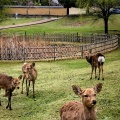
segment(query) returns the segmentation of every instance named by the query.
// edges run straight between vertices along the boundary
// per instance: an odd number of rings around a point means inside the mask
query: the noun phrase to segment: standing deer
[[[35,63],[24,63],[22,67],[23,77],[22,85],[22,89],[21,94],[23,94],[23,87],[24,79],[26,79],[26,86],[27,95],[28,97],[29,93],[30,82],[32,82],[33,88],[33,98],[35,98],[35,94],[34,89],[35,81],[37,77],[37,70],[35,68]]]
[[[75,85],[72,86],[72,88],[75,94],[82,97],[82,103],[78,101],[72,101],[65,104],[61,107],[60,112],[60,116],[61,120],[97,120],[96,115],[95,106],[97,102],[96,99],[96,94],[100,92],[102,88],[102,83],[100,83],[98,84],[92,88],[88,88],[84,90]]]
[[[0,90],[1,88],[5,90],[5,94],[8,98],[8,105],[6,106],[6,110],[8,107],[11,111],[12,110],[11,105],[11,101],[12,93],[16,87],[17,88],[19,89],[20,81],[21,78],[22,80],[22,75],[21,75],[17,78],[12,78],[14,77],[10,76],[4,74],[0,74]],[[1,105],[1,99],[0,101],[0,107]]]
[[[89,51],[86,51],[84,52],[87,62],[90,63],[92,68],[91,77],[90,79],[92,79],[92,77],[94,69],[95,69],[95,78],[97,78],[96,74],[96,70],[98,66],[99,72],[98,81],[100,78],[100,74],[102,70],[102,80],[104,80],[103,69],[103,65],[105,61],[105,56],[103,54],[99,53],[96,54],[92,56],[90,55]]]

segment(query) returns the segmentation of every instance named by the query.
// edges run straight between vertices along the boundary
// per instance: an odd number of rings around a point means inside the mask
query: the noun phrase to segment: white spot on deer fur
[[[103,56],[99,56],[98,58],[98,62],[105,62],[105,58]]]

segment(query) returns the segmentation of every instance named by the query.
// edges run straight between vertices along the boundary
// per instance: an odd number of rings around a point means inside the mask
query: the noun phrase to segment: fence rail
[[[83,54],[85,50],[90,50],[92,54],[94,54],[98,52],[105,53],[113,50],[117,48],[118,46],[118,36],[116,35],[110,35],[96,34],[92,34],[82,35],[78,33],[66,34],[49,34],[45,33],[29,34],[25,34],[27,33],[23,34],[5,35],[1,34],[0,37],[0,60],[52,60],[76,58],[84,58],[84,54]]]

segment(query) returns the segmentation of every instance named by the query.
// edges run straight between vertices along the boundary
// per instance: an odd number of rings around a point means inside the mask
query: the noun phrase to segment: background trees
[[[118,7],[116,6],[120,6],[120,0],[95,0],[94,5],[97,9],[98,8],[99,9],[95,12],[98,14],[96,14],[98,17],[103,19],[104,21],[104,30],[107,35],[108,33],[108,21],[111,14],[110,10],[113,8]]]
[[[11,0],[0,0],[0,21],[4,20],[6,18],[5,13],[7,12],[4,7],[4,5],[11,5],[9,4],[13,1]]]
[[[94,2],[94,0],[76,0],[76,6],[82,8],[86,8],[86,14],[89,14],[89,8],[93,6]]]
[[[110,10],[113,8],[117,7],[115,6],[120,6],[120,0],[77,0],[76,3],[77,6],[82,8],[85,7],[86,7],[86,14],[89,14],[89,8],[92,7],[92,6],[96,8],[94,12],[95,12],[94,16],[95,15],[98,17],[103,19],[104,21],[104,30],[107,35],[108,33],[108,21],[111,14]]]
[[[64,6],[64,8],[67,8],[67,15],[69,15],[69,8],[72,7],[76,7],[76,0],[58,0],[60,4]]]

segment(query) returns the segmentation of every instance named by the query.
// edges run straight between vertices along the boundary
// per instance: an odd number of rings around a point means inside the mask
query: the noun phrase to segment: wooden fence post
[[[77,41],[75,42],[78,42],[78,31],[77,34]]]
[[[54,61],[56,61],[56,45],[54,45]]]
[[[25,33],[23,45],[25,47],[23,47],[24,59],[24,64],[26,61],[26,53],[25,48],[26,36],[26,30]]]
[[[82,45],[82,59],[84,56],[84,45]]]

